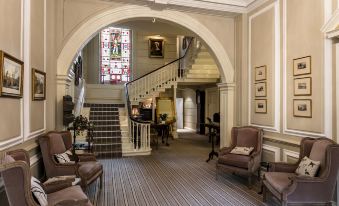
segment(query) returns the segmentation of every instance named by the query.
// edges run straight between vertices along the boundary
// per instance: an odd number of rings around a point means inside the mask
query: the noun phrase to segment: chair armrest
[[[220,156],[230,153],[230,151],[234,148],[232,147],[223,147],[225,148],[221,148],[219,152],[219,156]]]
[[[78,157],[80,162],[96,161],[97,161],[95,155],[90,153],[86,153],[82,154],[77,154]]]
[[[55,192],[72,186],[72,179],[68,179],[66,180],[60,180],[49,183],[43,183],[44,187],[45,190],[47,194],[53,193]]]
[[[300,183],[314,183],[319,182],[317,183],[325,182],[326,180],[326,179],[318,177],[301,176],[296,176],[294,177],[290,177],[289,179],[293,182],[295,182],[299,184]]]
[[[270,162],[269,164],[270,168],[269,166],[269,172],[281,172],[294,173],[297,168],[297,165],[296,164],[292,164],[281,162]]]

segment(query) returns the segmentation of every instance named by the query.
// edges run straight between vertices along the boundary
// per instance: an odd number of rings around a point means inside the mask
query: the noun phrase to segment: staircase
[[[155,96],[156,98],[162,92],[178,84],[193,83],[215,83],[219,81],[220,75],[216,64],[206,48],[194,37],[190,42],[188,48],[185,53],[184,56],[161,67],[139,78],[127,83],[125,87],[126,96],[128,128],[129,139],[123,141],[126,141],[124,154],[130,155],[143,154],[143,155],[150,154],[151,150],[150,143],[150,131],[151,125],[149,122],[145,122],[134,119],[131,114],[131,105],[137,105],[144,100]]]
[[[107,158],[122,157],[122,137],[127,135],[126,128],[125,124],[122,127],[120,122],[120,112],[124,110],[125,106],[124,104],[105,104],[85,103],[84,106],[86,108],[90,108],[89,120],[93,122],[94,124],[93,150],[96,155],[101,158]],[[121,128],[125,126],[125,131]]]
[[[179,79],[182,80],[179,82],[201,82],[199,83],[206,82],[217,82],[220,77],[220,74],[217,66],[215,63],[213,58],[208,51],[204,46],[201,46],[201,47],[193,61],[194,62],[193,64],[189,66],[188,70],[183,78]]]

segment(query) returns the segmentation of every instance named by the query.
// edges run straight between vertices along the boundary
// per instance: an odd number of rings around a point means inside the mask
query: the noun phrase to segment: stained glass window
[[[130,80],[130,73],[131,75],[130,67],[131,45],[131,30],[127,29],[111,27],[107,27],[101,31],[101,59],[100,63],[101,67],[101,76],[100,80],[102,84],[117,84],[127,82]]]

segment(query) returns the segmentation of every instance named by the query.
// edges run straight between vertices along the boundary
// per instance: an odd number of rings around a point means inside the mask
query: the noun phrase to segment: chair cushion
[[[34,177],[32,175],[31,180],[31,190],[33,194],[41,206],[47,206],[48,204],[47,200],[47,196],[44,190],[41,185],[40,181]]]
[[[66,148],[62,137],[61,134],[56,133],[52,133],[48,135],[49,137],[49,142],[50,150],[51,154],[57,154],[64,153],[66,150]]]
[[[103,170],[102,164],[98,162],[79,162],[78,164],[80,165],[78,169],[78,172],[81,178],[89,179],[95,175],[96,174]]]
[[[56,159],[58,163],[66,163],[71,162],[71,161],[70,157],[72,156],[72,152],[69,150],[66,151],[66,152],[58,154],[54,154],[55,158]]]
[[[291,180],[289,178],[295,177],[297,175],[293,173],[274,172],[266,172],[264,175],[264,176],[266,180],[274,189],[280,193],[285,189],[291,184]]]
[[[236,167],[243,168],[247,169],[248,167],[248,162],[249,162],[251,157],[249,156],[233,154],[226,154],[224,155],[219,157],[218,159],[218,163],[222,164]]]
[[[83,192],[80,186],[71,186],[73,187],[68,187],[62,190],[56,191],[58,192],[50,193],[48,196],[48,201],[49,205],[55,205],[59,202],[61,202],[67,200],[75,200],[79,201],[79,203],[85,204],[89,202],[87,197]]]
[[[249,155],[254,149],[254,147],[234,147],[236,148],[232,149],[230,153],[234,154],[245,155]]]
[[[297,175],[303,176],[307,176],[314,177],[316,174],[318,170],[320,165],[320,161],[314,161],[309,158],[305,156],[300,162],[298,167],[295,172],[296,172]]]
[[[321,175],[321,171],[325,166],[325,161],[326,149],[328,145],[333,144],[329,141],[323,140],[319,140],[314,143],[311,150],[309,158],[315,161],[320,161],[320,167],[319,172]]]
[[[258,130],[253,128],[239,128],[237,134],[236,141],[236,145],[242,147],[254,147],[255,151],[257,149],[258,139]]]

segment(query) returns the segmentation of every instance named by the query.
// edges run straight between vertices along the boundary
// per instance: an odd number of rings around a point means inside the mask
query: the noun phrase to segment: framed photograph
[[[32,98],[34,101],[41,100],[45,100],[46,96],[46,73],[33,68],[32,71]]]
[[[164,40],[162,39],[151,39],[153,38],[149,39],[149,57],[152,58],[164,58]]]
[[[267,80],[266,79],[266,65],[258,67],[255,67],[255,81]]]
[[[260,83],[255,83],[255,97],[266,97],[267,93],[266,95],[266,82],[258,82]]]
[[[307,57],[298,58],[293,60],[293,75],[296,76],[300,75],[311,74],[311,56],[305,56]]]
[[[24,63],[18,59],[2,51],[0,51],[0,92],[1,96],[7,96],[17,98],[21,98],[23,94],[23,81],[24,67]]]
[[[256,99],[255,102],[255,113],[267,113],[267,100],[265,99]]]
[[[293,115],[296,117],[300,117],[311,118],[312,116],[312,100],[310,99],[294,99],[293,102]]]
[[[311,77],[307,77],[305,78],[295,78],[294,81],[294,95],[297,96],[308,96],[312,94],[312,81]]]

